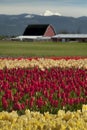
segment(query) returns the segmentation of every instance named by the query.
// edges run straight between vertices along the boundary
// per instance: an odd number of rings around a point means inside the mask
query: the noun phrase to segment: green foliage
[[[3,40],[5,37],[6,36],[0,36],[0,40]]]
[[[55,57],[60,56],[87,56],[87,43],[78,43],[72,42],[74,43],[65,42],[67,43],[53,42],[28,42],[12,41],[0,41],[0,56],[3,57],[42,57],[57,56]]]

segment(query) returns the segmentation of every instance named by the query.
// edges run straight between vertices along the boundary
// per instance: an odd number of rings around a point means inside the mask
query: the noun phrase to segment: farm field
[[[57,56],[55,57],[60,56],[87,56],[87,43],[66,43],[50,42],[27,42],[11,41],[0,41],[0,56],[3,57],[42,57]]]
[[[70,43],[42,42],[20,42],[4,41],[0,41],[0,130],[39,130],[87,130],[87,43]]]

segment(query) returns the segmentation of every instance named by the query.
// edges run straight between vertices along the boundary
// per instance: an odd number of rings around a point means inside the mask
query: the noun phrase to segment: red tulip
[[[8,107],[8,103],[5,97],[2,97],[2,105],[4,109],[7,109]]]
[[[51,104],[52,104],[53,107],[58,107],[58,100],[52,100]]]
[[[32,96],[29,102],[29,105],[31,109],[33,107],[35,98],[33,97]]]
[[[44,104],[44,102],[41,96],[40,99],[39,97],[36,101],[36,105],[37,103],[38,108],[41,108]]]
[[[14,108],[16,110],[22,110],[21,104],[18,102],[14,103],[13,109]]]

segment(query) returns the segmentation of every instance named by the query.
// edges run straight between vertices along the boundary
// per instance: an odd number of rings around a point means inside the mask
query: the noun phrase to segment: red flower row
[[[82,59],[87,59],[87,56],[82,56],[84,57],[78,56],[71,56],[73,57],[69,56],[64,56],[66,57],[62,56],[64,57],[46,57],[46,59],[51,59],[58,60],[63,59],[68,60],[73,59],[77,60]],[[1,59],[14,60],[16,59],[19,60],[25,59],[30,60],[34,59],[38,60],[39,57],[35,57],[29,58],[30,57],[26,58],[21,57],[17,58],[13,58],[11,57],[3,58],[4,57],[0,58]],[[40,58],[41,58],[41,57],[40,56]]]
[[[80,108],[83,103],[87,103],[87,70],[85,69],[65,68],[67,69],[60,68],[56,68],[46,69],[43,71],[38,68],[27,69],[23,69],[17,68],[19,69],[8,69],[0,70],[0,99],[2,103],[0,103],[0,109],[3,110],[9,110],[7,111],[15,110],[24,111],[25,109],[36,110],[40,110],[41,112],[48,111],[55,113],[60,109],[62,108],[74,110]]]

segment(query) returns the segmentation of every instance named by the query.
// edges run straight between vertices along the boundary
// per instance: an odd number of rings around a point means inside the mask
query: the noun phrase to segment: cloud
[[[84,16],[82,15],[87,16],[87,0],[81,1],[83,0],[0,0],[0,14],[14,14],[27,13],[31,14],[29,13],[43,14],[45,10],[51,10],[51,13],[58,12],[63,15],[66,16],[73,16],[75,17]]]
[[[87,8],[83,7],[74,7],[71,6],[67,7],[59,7],[59,10],[62,15],[67,16],[79,17],[83,16],[87,16],[87,12],[86,14],[87,10]]]
[[[36,13],[40,14],[41,12],[41,8],[40,10],[39,6],[33,5],[35,6],[27,5],[29,4],[25,5],[27,4],[23,4],[19,5],[7,5],[9,6],[5,5],[3,5],[1,6],[0,4],[0,14],[16,14],[27,13],[31,14],[32,13],[36,14],[34,13],[38,14]],[[44,7],[42,7],[42,11],[44,11]]]

